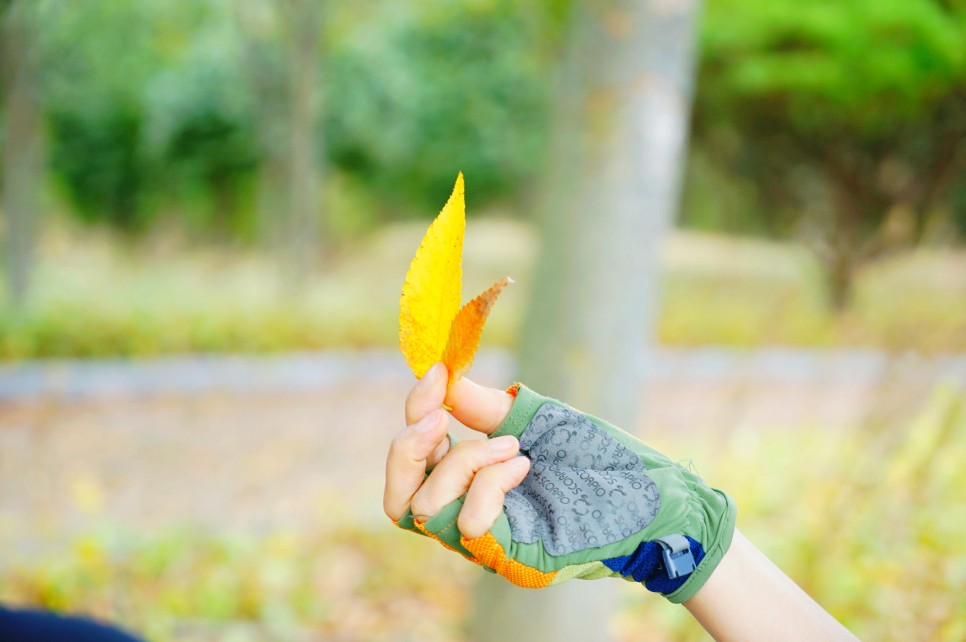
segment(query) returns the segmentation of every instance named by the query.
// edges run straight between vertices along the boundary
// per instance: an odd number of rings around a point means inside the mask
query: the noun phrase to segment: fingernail
[[[511,435],[505,435],[500,437],[494,438],[489,440],[488,443],[489,448],[496,451],[504,452],[518,449],[519,445],[517,439]]]
[[[526,456],[520,455],[509,460],[508,463],[515,468],[519,470],[523,470],[529,468],[530,464],[529,460]]]
[[[437,409],[432,411],[427,415],[415,424],[413,426],[413,430],[418,433],[425,433],[431,431],[436,425],[438,423],[441,411]]]

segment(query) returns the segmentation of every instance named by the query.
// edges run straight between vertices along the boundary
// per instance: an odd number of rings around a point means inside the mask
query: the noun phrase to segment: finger
[[[501,463],[492,465],[481,470],[476,474],[467,493],[457,522],[459,530],[464,536],[471,539],[482,536],[491,528],[502,511],[506,493],[521,483],[530,469],[530,460],[522,455]]]
[[[448,434],[446,438],[442,439],[441,441],[430,455],[426,458],[426,470],[432,470],[445,456],[449,451],[451,447],[451,442]]]
[[[448,415],[438,408],[425,415],[422,419],[399,432],[393,440],[389,450],[386,467],[386,479],[384,495],[384,511],[394,521],[398,521],[405,513],[413,496],[424,481],[428,458],[437,450],[445,440],[448,423]]]
[[[508,435],[490,440],[474,440],[461,442],[455,445],[436,467],[412,498],[411,509],[414,516],[421,521],[426,521],[449,503],[466,493],[477,471],[515,456],[519,451],[519,443],[515,437]]]
[[[435,363],[414,386],[407,397],[405,407],[406,424],[411,425],[419,421],[431,411],[441,407],[446,393],[446,386],[448,378],[446,367],[441,363]]]
[[[507,416],[513,403],[514,397],[498,389],[485,387],[465,378],[461,378],[450,386],[443,403],[452,408],[452,415],[459,421],[470,428],[489,435],[496,430]]]

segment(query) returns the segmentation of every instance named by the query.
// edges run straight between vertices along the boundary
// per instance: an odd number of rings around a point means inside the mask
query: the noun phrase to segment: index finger
[[[511,394],[501,390],[482,386],[466,378],[461,378],[450,386],[447,392],[444,403],[452,409],[451,414],[459,421],[469,428],[489,435],[495,431],[502,423],[508,414],[513,404],[514,398]]]
[[[391,445],[387,459],[384,498],[384,510],[392,520],[397,520],[403,515],[413,496],[423,483],[428,464],[437,462],[450,446],[446,436],[447,417],[441,409],[448,377],[444,366],[438,363],[429,369],[411,390],[406,400],[405,411],[407,428],[397,434]]]
[[[447,415],[440,409],[436,409],[428,414],[419,421],[398,433],[391,444],[387,458],[384,497],[384,510],[392,520],[397,521],[403,516],[413,497],[422,485],[425,479],[428,459],[446,437]]]

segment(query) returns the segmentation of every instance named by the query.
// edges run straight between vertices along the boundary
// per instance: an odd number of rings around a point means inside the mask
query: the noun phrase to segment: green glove
[[[403,528],[420,531],[479,564],[502,575],[520,587],[541,588],[575,578],[621,577],[638,583],[678,604],[691,598],[707,580],[730,545],[735,527],[736,505],[725,493],[707,486],[702,479],[609,423],[578,411],[518,384],[509,391],[517,396],[509,414],[490,438],[510,434],[520,439],[521,453],[531,459],[531,469],[522,483],[506,495],[503,512],[489,532],[473,540],[460,536],[456,523],[463,499],[454,501],[422,525],[407,514],[397,524]]]

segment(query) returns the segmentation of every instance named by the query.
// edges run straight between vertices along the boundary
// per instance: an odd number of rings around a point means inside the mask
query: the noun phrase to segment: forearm
[[[788,642],[803,641],[854,641],[855,637],[821,607],[737,530],[731,546],[714,572],[696,595],[684,604],[703,627],[719,642],[738,641],[747,642],[781,640]]]

